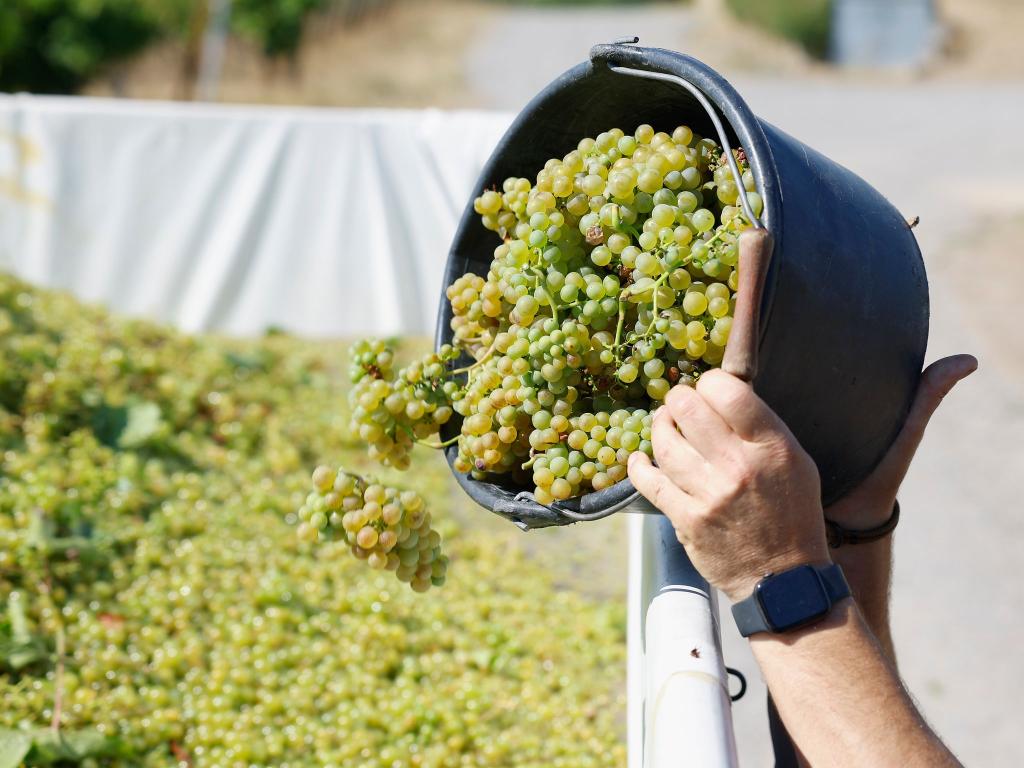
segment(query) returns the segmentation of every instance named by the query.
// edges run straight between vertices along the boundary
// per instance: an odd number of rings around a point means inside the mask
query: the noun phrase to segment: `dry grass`
[[[463,51],[477,29],[495,10],[492,5],[470,0],[398,0],[391,6],[379,10],[350,25],[326,15],[315,18],[307,28],[305,44],[295,61],[266,62],[254,47],[235,39],[229,44],[219,98],[224,102],[316,105],[329,106],[450,107],[473,106],[473,95],[467,91],[463,74]],[[90,85],[86,92],[92,95],[118,95],[135,98],[175,99],[188,95],[189,88],[182,83],[183,51],[179,45],[164,43]]]
[[[939,0],[939,9],[949,28],[946,44],[946,55],[932,70],[933,74],[954,78],[975,79],[1011,80],[1024,79],[1024,45],[1020,39],[1024,30],[1024,3],[1019,0]]]

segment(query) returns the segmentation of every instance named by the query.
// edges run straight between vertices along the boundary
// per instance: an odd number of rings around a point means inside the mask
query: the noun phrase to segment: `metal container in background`
[[[941,41],[941,30],[937,17],[933,0],[833,0],[830,48],[830,57],[837,65],[861,68],[914,67],[927,63],[937,51]]]

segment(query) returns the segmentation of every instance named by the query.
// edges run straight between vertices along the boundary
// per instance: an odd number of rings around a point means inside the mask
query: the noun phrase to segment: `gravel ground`
[[[900,497],[905,515],[896,539],[893,622],[902,673],[928,718],[967,765],[1020,766],[1024,753],[1015,716],[1024,630],[1024,583],[1016,576],[1024,530],[1015,478],[1024,476],[1024,391],[1017,376],[1024,371],[1019,329],[1024,318],[1016,286],[1024,279],[1024,267],[1015,248],[1024,229],[1024,184],[1015,137],[1024,117],[1024,84],[981,85],[971,82],[886,83],[878,79],[866,84],[814,75],[810,77],[736,77],[735,82],[755,112],[873,182],[909,218],[920,215],[919,237],[931,279],[932,319],[929,359],[960,351],[975,352],[982,368],[949,397],[934,421]],[[517,109],[558,73],[584,58],[590,44],[636,33],[644,43],[687,50],[686,38],[699,28],[692,12],[659,6],[628,11],[508,10],[466,54],[466,77],[482,102],[496,108]],[[764,720],[763,687],[756,686],[734,709],[743,765],[768,765],[770,752]],[[730,663],[758,676],[746,646],[726,620],[726,652]],[[606,568],[623,569],[624,548],[603,560]],[[970,282],[972,275],[993,277],[998,288]],[[564,41],[556,52],[545,45],[551,38]]]

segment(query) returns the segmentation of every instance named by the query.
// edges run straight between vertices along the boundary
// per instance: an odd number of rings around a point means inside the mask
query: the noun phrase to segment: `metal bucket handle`
[[[736,184],[744,215],[754,228],[743,233],[739,240],[740,281],[732,331],[722,364],[725,371],[747,382],[753,381],[758,369],[757,355],[761,298],[773,247],[773,238],[752,208],[727,132],[717,111],[704,93],[692,83],[674,74],[668,72],[624,66],[608,61],[608,69],[619,74],[671,83],[689,92],[703,108],[713,125]],[[613,45],[631,45],[639,42],[639,38],[616,41]]]

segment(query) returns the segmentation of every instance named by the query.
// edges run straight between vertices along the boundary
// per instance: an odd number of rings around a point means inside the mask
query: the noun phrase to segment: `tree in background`
[[[294,54],[300,45],[306,16],[312,11],[324,9],[330,0],[235,0],[232,4],[232,26],[238,33],[259,45],[266,56],[271,57]],[[351,3],[339,3],[342,7]]]
[[[105,65],[139,51],[160,35],[161,29],[146,5],[135,0],[3,0],[0,4],[0,91],[30,91],[42,93],[73,93]]]
[[[0,0],[0,91],[27,91],[41,93],[74,93],[110,64],[136,53],[159,38],[178,39],[184,46],[182,77],[187,84],[194,83],[202,37],[208,20],[208,0]],[[390,0],[231,0],[231,31],[258,46],[269,59],[295,55],[301,43],[305,23],[311,11],[336,10],[345,19],[386,4]]]

